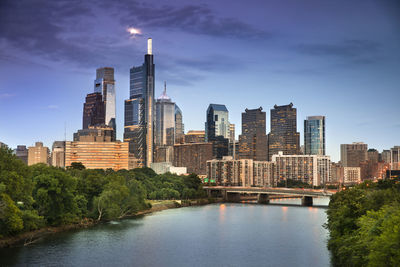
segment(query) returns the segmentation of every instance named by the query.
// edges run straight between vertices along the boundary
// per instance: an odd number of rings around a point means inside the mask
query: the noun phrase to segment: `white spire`
[[[147,53],[148,55],[152,55],[152,38],[148,38],[147,45],[148,47],[147,48],[148,52]]]

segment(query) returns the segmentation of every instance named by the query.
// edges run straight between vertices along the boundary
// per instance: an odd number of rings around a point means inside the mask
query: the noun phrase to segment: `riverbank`
[[[19,246],[26,246],[32,244],[49,235],[61,232],[91,227],[100,223],[104,223],[106,221],[100,221],[100,222],[90,219],[86,218],[79,223],[60,226],[54,227],[46,227],[36,230],[28,232],[22,233],[18,235],[10,237],[0,238],[0,248]],[[196,200],[149,200],[149,203],[153,206],[149,209],[140,211],[134,214],[128,215],[118,219],[132,218],[164,210],[192,206],[196,206],[205,205],[218,202],[218,200],[212,199],[200,199]]]

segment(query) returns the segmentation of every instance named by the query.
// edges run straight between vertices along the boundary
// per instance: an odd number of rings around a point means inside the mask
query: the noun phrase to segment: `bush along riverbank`
[[[326,227],[330,233],[328,244],[328,249],[332,252],[332,266],[400,266],[400,185],[399,181],[393,180],[384,180],[376,183],[369,181],[363,183],[352,188],[341,191],[332,196],[327,212],[328,220]]]
[[[98,222],[124,218],[135,215],[147,210],[151,210],[152,206],[147,200],[156,199],[164,200],[169,199],[192,199],[205,198],[206,194],[202,187],[201,180],[194,174],[186,176],[180,176],[168,173],[159,176],[152,170],[148,168],[140,168],[132,170],[123,170],[116,172],[112,170],[88,170],[81,164],[77,163],[66,170],[39,164],[31,166],[27,166],[12,154],[11,150],[0,149],[0,239],[4,241],[21,234],[30,232],[62,229],[66,227],[84,227]]]

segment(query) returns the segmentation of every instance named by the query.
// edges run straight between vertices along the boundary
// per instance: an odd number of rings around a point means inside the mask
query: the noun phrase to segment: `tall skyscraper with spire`
[[[125,101],[125,112],[124,135],[124,141],[129,141],[129,151],[134,160],[134,167],[141,167],[145,166],[150,167],[150,165],[153,161],[154,143],[154,97],[155,75],[155,69],[154,60],[152,52],[152,40],[150,37],[147,42],[148,48],[147,54],[144,57],[144,63],[140,66],[130,68],[130,98]]]
[[[166,89],[166,84],[164,81],[164,90],[161,96],[157,99],[156,104],[156,113],[155,136],[155,145],[160,146],[165,145],[170,146],[174,145],[175,139],[175,103],[171,101],[171,98],[167,96]]]

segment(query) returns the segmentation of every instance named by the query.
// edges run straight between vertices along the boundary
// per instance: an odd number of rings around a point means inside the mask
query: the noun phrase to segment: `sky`
[[[236,137],[241,133],[241,114],[246,109],[262,107],[270,122],[270,110],[275,104],[284,105],[292,102],[297,110],[297,125],[302,145],[304,120],[307,116],[326,115],[326,139],[327,153],[335,161],[340,160],[340,143],[364,142],[380,151],[400,144],[400,2],[395,0],[338,0],[334,1],[312,0],[254,0],[154,1],[48,0],[1,0],[0,5],[0,112],[1,116],[0,141],[14,148],[19,144],[30,146],[39,141],[50,147],[55,140],[72,140],[74,132],[82,127],[82,113],[85,95],[92,92],[96,68],[107,66],[115,68],[117,111],[117,138],[123,139],[124,100],[129,98],[129,68],[143,64],[147,38],[152,37],[156,80],[156,98],[162,93],[164,80],[167,84],[167,93],[182,109],[185,130],[203,130],[209,103],[225,104],[229,111],[230,122],[236,124]],[[128,29],[132,27],[139,30],[140,34],[131,34]],[[267,122],[267,134],[271,128]]]

